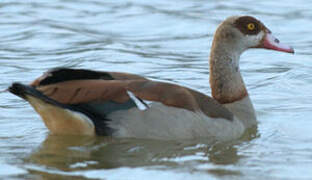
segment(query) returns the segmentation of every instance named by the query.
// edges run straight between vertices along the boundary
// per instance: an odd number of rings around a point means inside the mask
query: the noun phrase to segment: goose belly
[[[136,108],[132,108],[127,110],[117,111],[112,113],[107,117],[112,120],[109,122],[108,126],[115,130],[112,136],[119,137],[131,137],[140,138],[163,139],[167,140],[174,139],[210,138],[217,140],[225,141],[238,138],[242,135],[245,129],[242,123],[235,118],[231,121],[223,118],[214,118],[208,117],[201,112],[195,112],[179,108],[171,107],[158,103],[152,103],[149,109],[144,110],[140,110]]]

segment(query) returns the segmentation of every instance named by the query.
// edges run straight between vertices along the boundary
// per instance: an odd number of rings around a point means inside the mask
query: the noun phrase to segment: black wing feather
[[[47,85],[61,82],[73,80],[87,80],[96,79],[111,80],[115,79],[108,73],[104,72],[96,71],[81,69],[58,68],[57,68],[56,68],[47,72],[48,74],[48,76],[41,81],[40,80],[40,85]]]

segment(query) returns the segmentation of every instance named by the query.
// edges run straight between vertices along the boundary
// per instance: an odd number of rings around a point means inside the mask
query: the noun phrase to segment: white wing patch
[[[127,91],[127,93],[129,96],[135,103],[138,108],[138,109],[143,111],[149,108],[150,107],[146,104],[145,104],[134,95],[131,91]]]

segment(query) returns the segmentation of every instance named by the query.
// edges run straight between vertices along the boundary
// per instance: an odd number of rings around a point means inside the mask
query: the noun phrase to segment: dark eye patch
[[[263,28],[263,26],[261,22],[254,18],[249,16],[243,16],[239,18],[234,22],[234,26],[240,30],[243,34],[250,35],[254,35],[259,33]],[[254,26],[254,28],[248,28],[248,26]],[[252,24],[254,25],[249,25]]]

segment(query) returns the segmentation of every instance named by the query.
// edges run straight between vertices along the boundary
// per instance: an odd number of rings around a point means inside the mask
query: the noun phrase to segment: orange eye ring
[[[251,23],[247,24],[247,29],[250,30],[254,30],[255,28],[255,24],[254,23]]]

